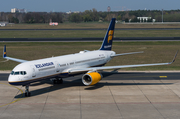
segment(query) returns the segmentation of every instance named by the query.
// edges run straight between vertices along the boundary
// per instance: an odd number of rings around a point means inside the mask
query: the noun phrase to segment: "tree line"
[[[36,23],[48,23],[50,22],[50,18],[53,22],[63,23],[64,22],[76,22],[74,23],[85,22],[104,21],[109,21],[112,19],[110,18],[115,18],[119,21],[123,21],[128,22],[131,18],[131,22],[140,22],[140,20],[136,18],[139,17],[150,17],[152,18],[147,21],[144,22],[152,22],[152,19],[155,19],[157,23],[162,21],[162,11],[160,10],[144,10],[124,11],[117,11],[107,12],[97,11],[97,10],[93,8],[92,10],[87,10],[83,12],[77,13],[73,13],[69,14],[61,12],[49,12],[51,13],[45,12],[36,12],[20,13],[16,13],[0,12],[0,21],[7,21],[10,23],[31,23],[29,24]],[[180,11],[179,9],[177,10],[164,10],[163,13],[163,21],[166,22],[180,22]]]

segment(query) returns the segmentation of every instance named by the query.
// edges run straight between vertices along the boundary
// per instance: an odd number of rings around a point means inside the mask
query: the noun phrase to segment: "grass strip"
[[[75,38],[73,37],[77,38],[84,37],[82,38],[100,37],[104,37],[106,30],[60,30],[54,31],[48,30],[46,31],[42,30],[38,31],[34,30],[26,31],[13,31],[9,30],[11,31],[0,31],[0,38]],[[180,37],[180,30],[116,30],[114,36],[115,37]]]
[[[140,51],[144,51],[144,53],[138,54],[121,56],[113,58],[109,63],[106,64],[109,66],[120,65],[141,64],[154,63],[167,62],[171,62],[176,52],[179,48],[180,46],[180,42],[178,41],[170,42],[166,41],[162,41],[160,42],[157,41],[153,42],[114,42],[113,45],[113,49],[111,49],[117,53],[123,53]],[[8,56],[26,60],[32,60],[51,57],[53,56],[57,56],[76,53],[83,50],[97,50],[101,46],[101,42],[48,42],[1,42],[0,45],[0,49],[4,50],[3,49],[3,45],[7,45],[7,54]],[[176,60],[173,64],[166,66],[157,66],[147,67],[131,68],[121,69],[124,70],[132,70],[136,71],[145,70],[180,70],[180,55],[179,53],[176,59]],[[0,70],[12,70],[18,63],[13,61],[3,62],[1,62],[5,60],[1,57],[0,58]]]
[[[5,27],[0,27],[0,29],[78,29],[87,28],[85,29],[92,28],[100,28],[107,29],[110,22],[88,22],[76,23],[72,23],[67,22],[63,23],[59,23],[59,25],[57,26],[49,26],[49,24],[10,24]],[[180,28],[180,24],[165,24],[167,23],[161,24],[163,23],[159,24],[145,24],[141,23],[133,24],[125,24],[117,23],[115,27],[116,28]]]

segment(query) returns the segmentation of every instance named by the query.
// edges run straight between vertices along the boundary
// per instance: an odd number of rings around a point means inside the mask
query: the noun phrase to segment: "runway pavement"
[[[81,76],[72,77],[70,78],[64,79],[64,84],[59,84],[53,85],[51,81],[49,80],[44,81],[31,84],[30,89],[32,97],[24,97],[23,92],[25,88],[20,86],[16,86],[16,87],[8,85],[7,79],[9,74],[0,74],[0,119],[22,119],[26,118],[35,119],[50,119],[48,118],[57,119],[154,119],[178,119],[180,116],[179,109],[180,111],[180,72],[172,73],[166,72],[153,73],[143,72],[125,72],[121,73],[115,72],[113,73],[107,72],[103,74],[104,78],[97,84],[93,86],[84,86],[81,81]]]

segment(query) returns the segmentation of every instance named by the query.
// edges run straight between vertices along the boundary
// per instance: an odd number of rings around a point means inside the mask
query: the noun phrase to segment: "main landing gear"
[[[29,85],[26,85],[25,88],[26,89],[25,92],[25,97],[30,97],[31,93],[29,91]]]
[[[28,85],[26,85],[25,88],[26,89],[24,95],[25,93],[25,97],[30,97],[31,95],[30,91],[29,93],[29,88],[30,84]],[[53,81],[54,84],[62,84],[63,82],[62,78],[55,78]]]
[[[56,84],[62,84],[63,82],[62,78],[57,78],[53,80],[53,83]]]

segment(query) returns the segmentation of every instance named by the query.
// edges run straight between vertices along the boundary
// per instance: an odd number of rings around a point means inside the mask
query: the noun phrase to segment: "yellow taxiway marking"
[[[167,78],[167,76],[158,76],[161,78]]]
[[[2,83],[0,83],[1,84],[13,87],[17,89],[21,92],[21,97],[9,103],[2,105],[0,105],[0,107],[6,106],[7,105],[12,104],[18,101],[24,99],[22,98],[23,96],[23,91],[19,88],[8,84]]]

